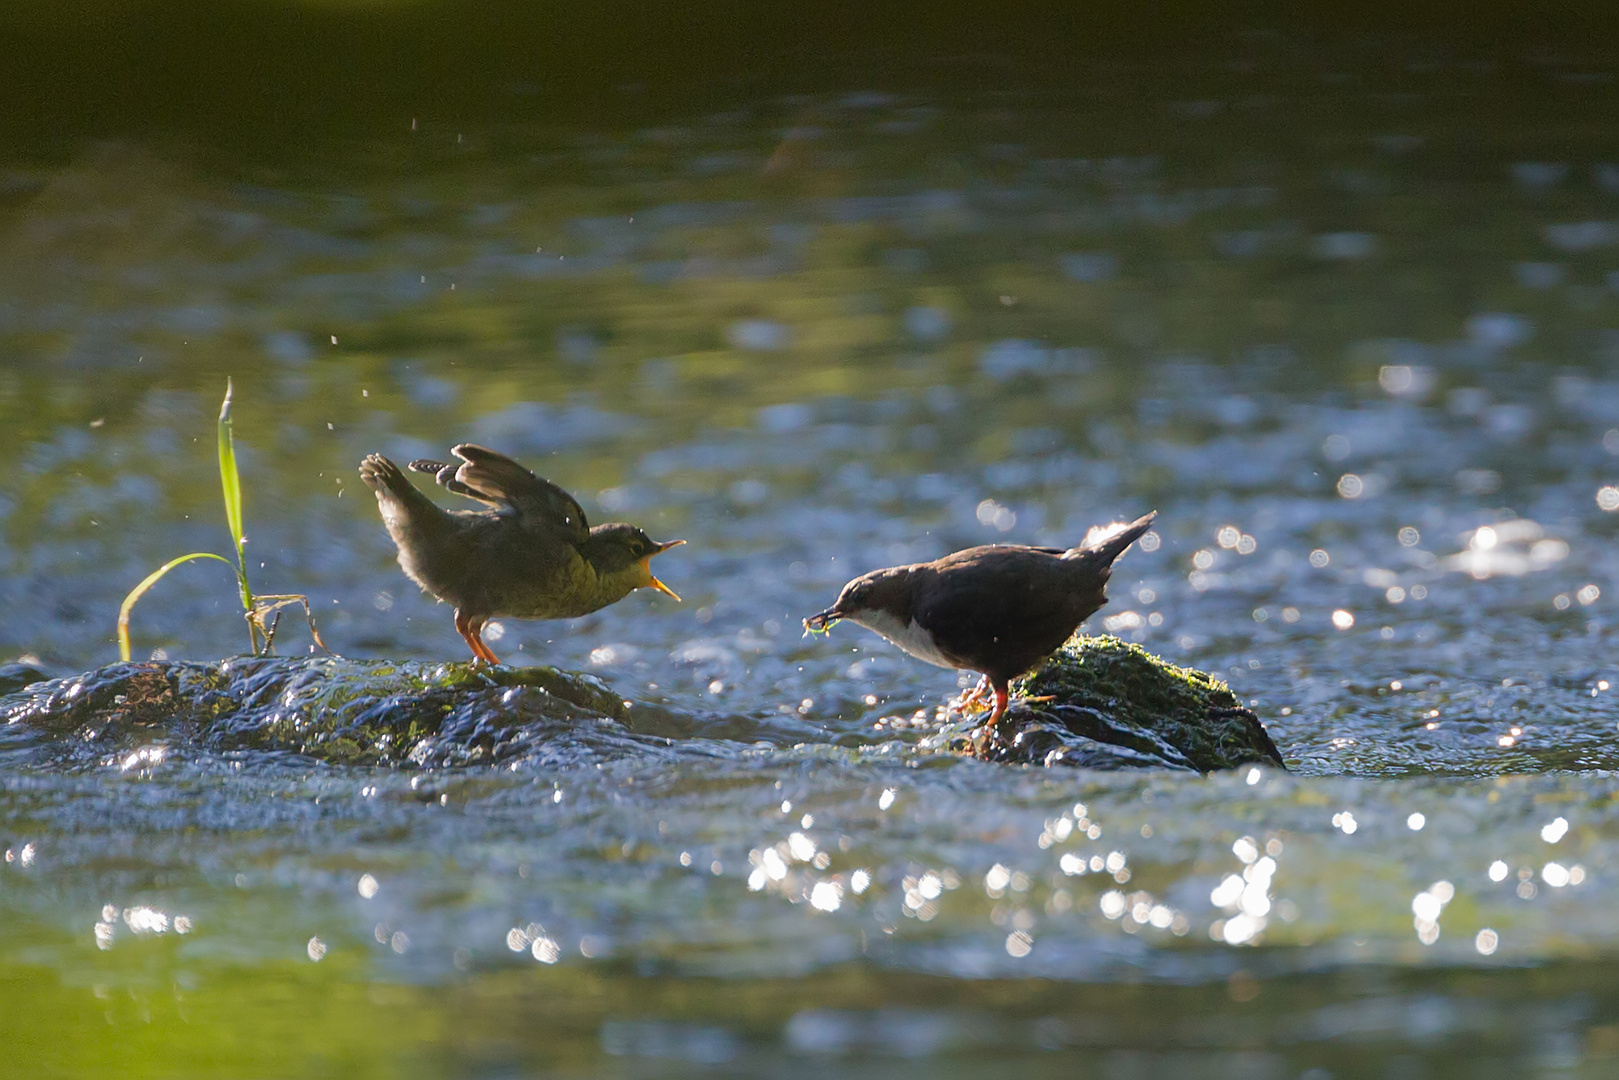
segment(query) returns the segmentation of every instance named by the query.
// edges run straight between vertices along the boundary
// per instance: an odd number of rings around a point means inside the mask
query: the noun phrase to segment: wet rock
[[[35,683],[47,680],[49,676],[31,665],[19,662],[0,665],[0,695],[8,694]]]
[[[1075,636],[1036,673],[1013,685],[1014,703],[993,736],[978,745],[962,734],[952,747],[988,761],[1103,768],[1164,767],[1204,773],[1251,764],[1285,767],[1281,755],[1255,713],[1242,705],[1224,682],[1201,671],[1175,666],[1135,645],[1110,637]]]
[[[423,766],[498,762],[516,756],[566,758],[570,748],[586,742],[596,751],[667,744],[667,739],[635,734],[624,723],[628,710],[621,698],[595,677],[543,667],[517,668],[320,658],[241,658],[211,663],[124,662],[65,679],[42,681],[0,697],[0,727],[14,746],[24,732],[51,738],[56,758],[101,758],[147,742],[192,743],[218,750],[291,751],[335,764]]]
[[[630,708],[601,679],[544,667],[518,668],[316,657],[268,658],[239,657],[213,663],[143,662],[117,664],[63,679],[38,681],[0,696],[0,759],[88,766],[121,761],[133,751],[156,745],[182,755],[188,747],[214,752],[292,753],[336,765],[435,767],[523,762],[564,765],[635,753],[674,754],[674,742],[716,733],[710,719],[654,708]],[[1074,638],[1043,670],[1017,687],[1019,697],[1051,696],[1049,701],[1015,703],[998,737],[976,748],[959,732],[940,733],[938,742],[992,761],[1102,768],[1165,767],[1204,772],[1251,763],[1279,765],[1282,760],[1255,716],[1217,678],[1171,665],[1115,638]]]

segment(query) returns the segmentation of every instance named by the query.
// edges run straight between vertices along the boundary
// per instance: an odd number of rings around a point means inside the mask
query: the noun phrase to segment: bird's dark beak
[[[814,633],[824,633],[830,630],[831,625],[844,616],[835,607],[804,619],[803,624],[807,632]]]
[[[682,538],[658,544],[656,549],[642,559],[642,563],[647,569],[647,581],[646,585],[664,593],[678,602],[682,601],[679,595],[660,580],[651,574],[649,564],[651,558],[672,548],[687,543]]]

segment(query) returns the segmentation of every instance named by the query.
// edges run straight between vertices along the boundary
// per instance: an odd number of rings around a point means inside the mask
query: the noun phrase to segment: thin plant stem
[[[218,422],[218,456],[222,489],[227,522],[236,553],[236,569],[240,599],[245,613],[251,614],[255,608],[254,598],[246,573],[241,483],[234,448],[233,427],[230,413],[233,395],[233,381],[229,379]],[[250,647],[254,655],[261,655],[259,628],[256,622],[249,618]]]

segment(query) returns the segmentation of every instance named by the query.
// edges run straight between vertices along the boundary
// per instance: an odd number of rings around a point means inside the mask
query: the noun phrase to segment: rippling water
[[[40,737],[5,749],[1,1025],[35,1073],[114,1071],[120,1057],[276,1075],[364,1060],[379,1075],[798,1075],[839,1063],[851,1074],[950,1075],[1043,1068],[1104,1077],[1603,1076],[1619,1054],[1613,895],[1619,824],[1614,604],[1619,590],[1619,161],[1611,65],[1569,55],[1487,62],[1425,54],[1320,53],[1256,33],[1204,71],[1091,71],[1061,91],[754,96],[661,125],[570,129],[410,121],[340,151],[235,161],[183,140],[121,138],[0,171],[0,417],[13,438],[0,492],[0,649],[60,675],[111,661],[118,600],[155,564],[188,550],[225,550],[211,427],[226,375],[234,377],[255,586],[309,594],[331,647],[356,658],[463,659],[448,613],[405,580],[354,467],[365,452],[434,457],[461,439],[492,444],[578,494],[590,515],[690,541],[658,562],[684,603],[645,593],[571,624],[507,622],[485,634],[504,659],[593,672],[634,701],[685,718],[666,741],[585,737],[494,769],[342,769],[283,754],[217,751],[160,726],[87,759]],[[959,684],[850,626],[807,641],[798,626],[857,572],[994,540],[1072,544],[1092,524],[1152,510],[1159,542],[1120,561],[1109,607],[1091,623],[1225,678],[1263,717],[1290,766],[1201,778],[998,768],[932,752],[924,717]],[[174,571],[135,610],[136,651],[159,659],[218,659],[245,642],[226,570],[203,562]],[[87,1024],[115,1039],[22,1038]]]

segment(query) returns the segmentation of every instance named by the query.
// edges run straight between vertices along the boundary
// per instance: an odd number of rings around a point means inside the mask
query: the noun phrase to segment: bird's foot
[[[991,687],[994,694],[994,706],[988,719],[971,737],[974,756],[984,759],[992,759],[997,744],[1010,746],[1015,738],[1015,725],[1009,720],[1009,693],[1005,684],[993,683]]]
[[[969,698],[959,698],[948,703],[948,707],[964,717],[983,714],[992,710],[992,705],[986,702]]]
[[[973,689],[965,692],[949,703],[950,707],[964,716],[993,709],[992,703],[986,700],[986,696],[990,691],[988,680],[981,678],[979,682]]]

